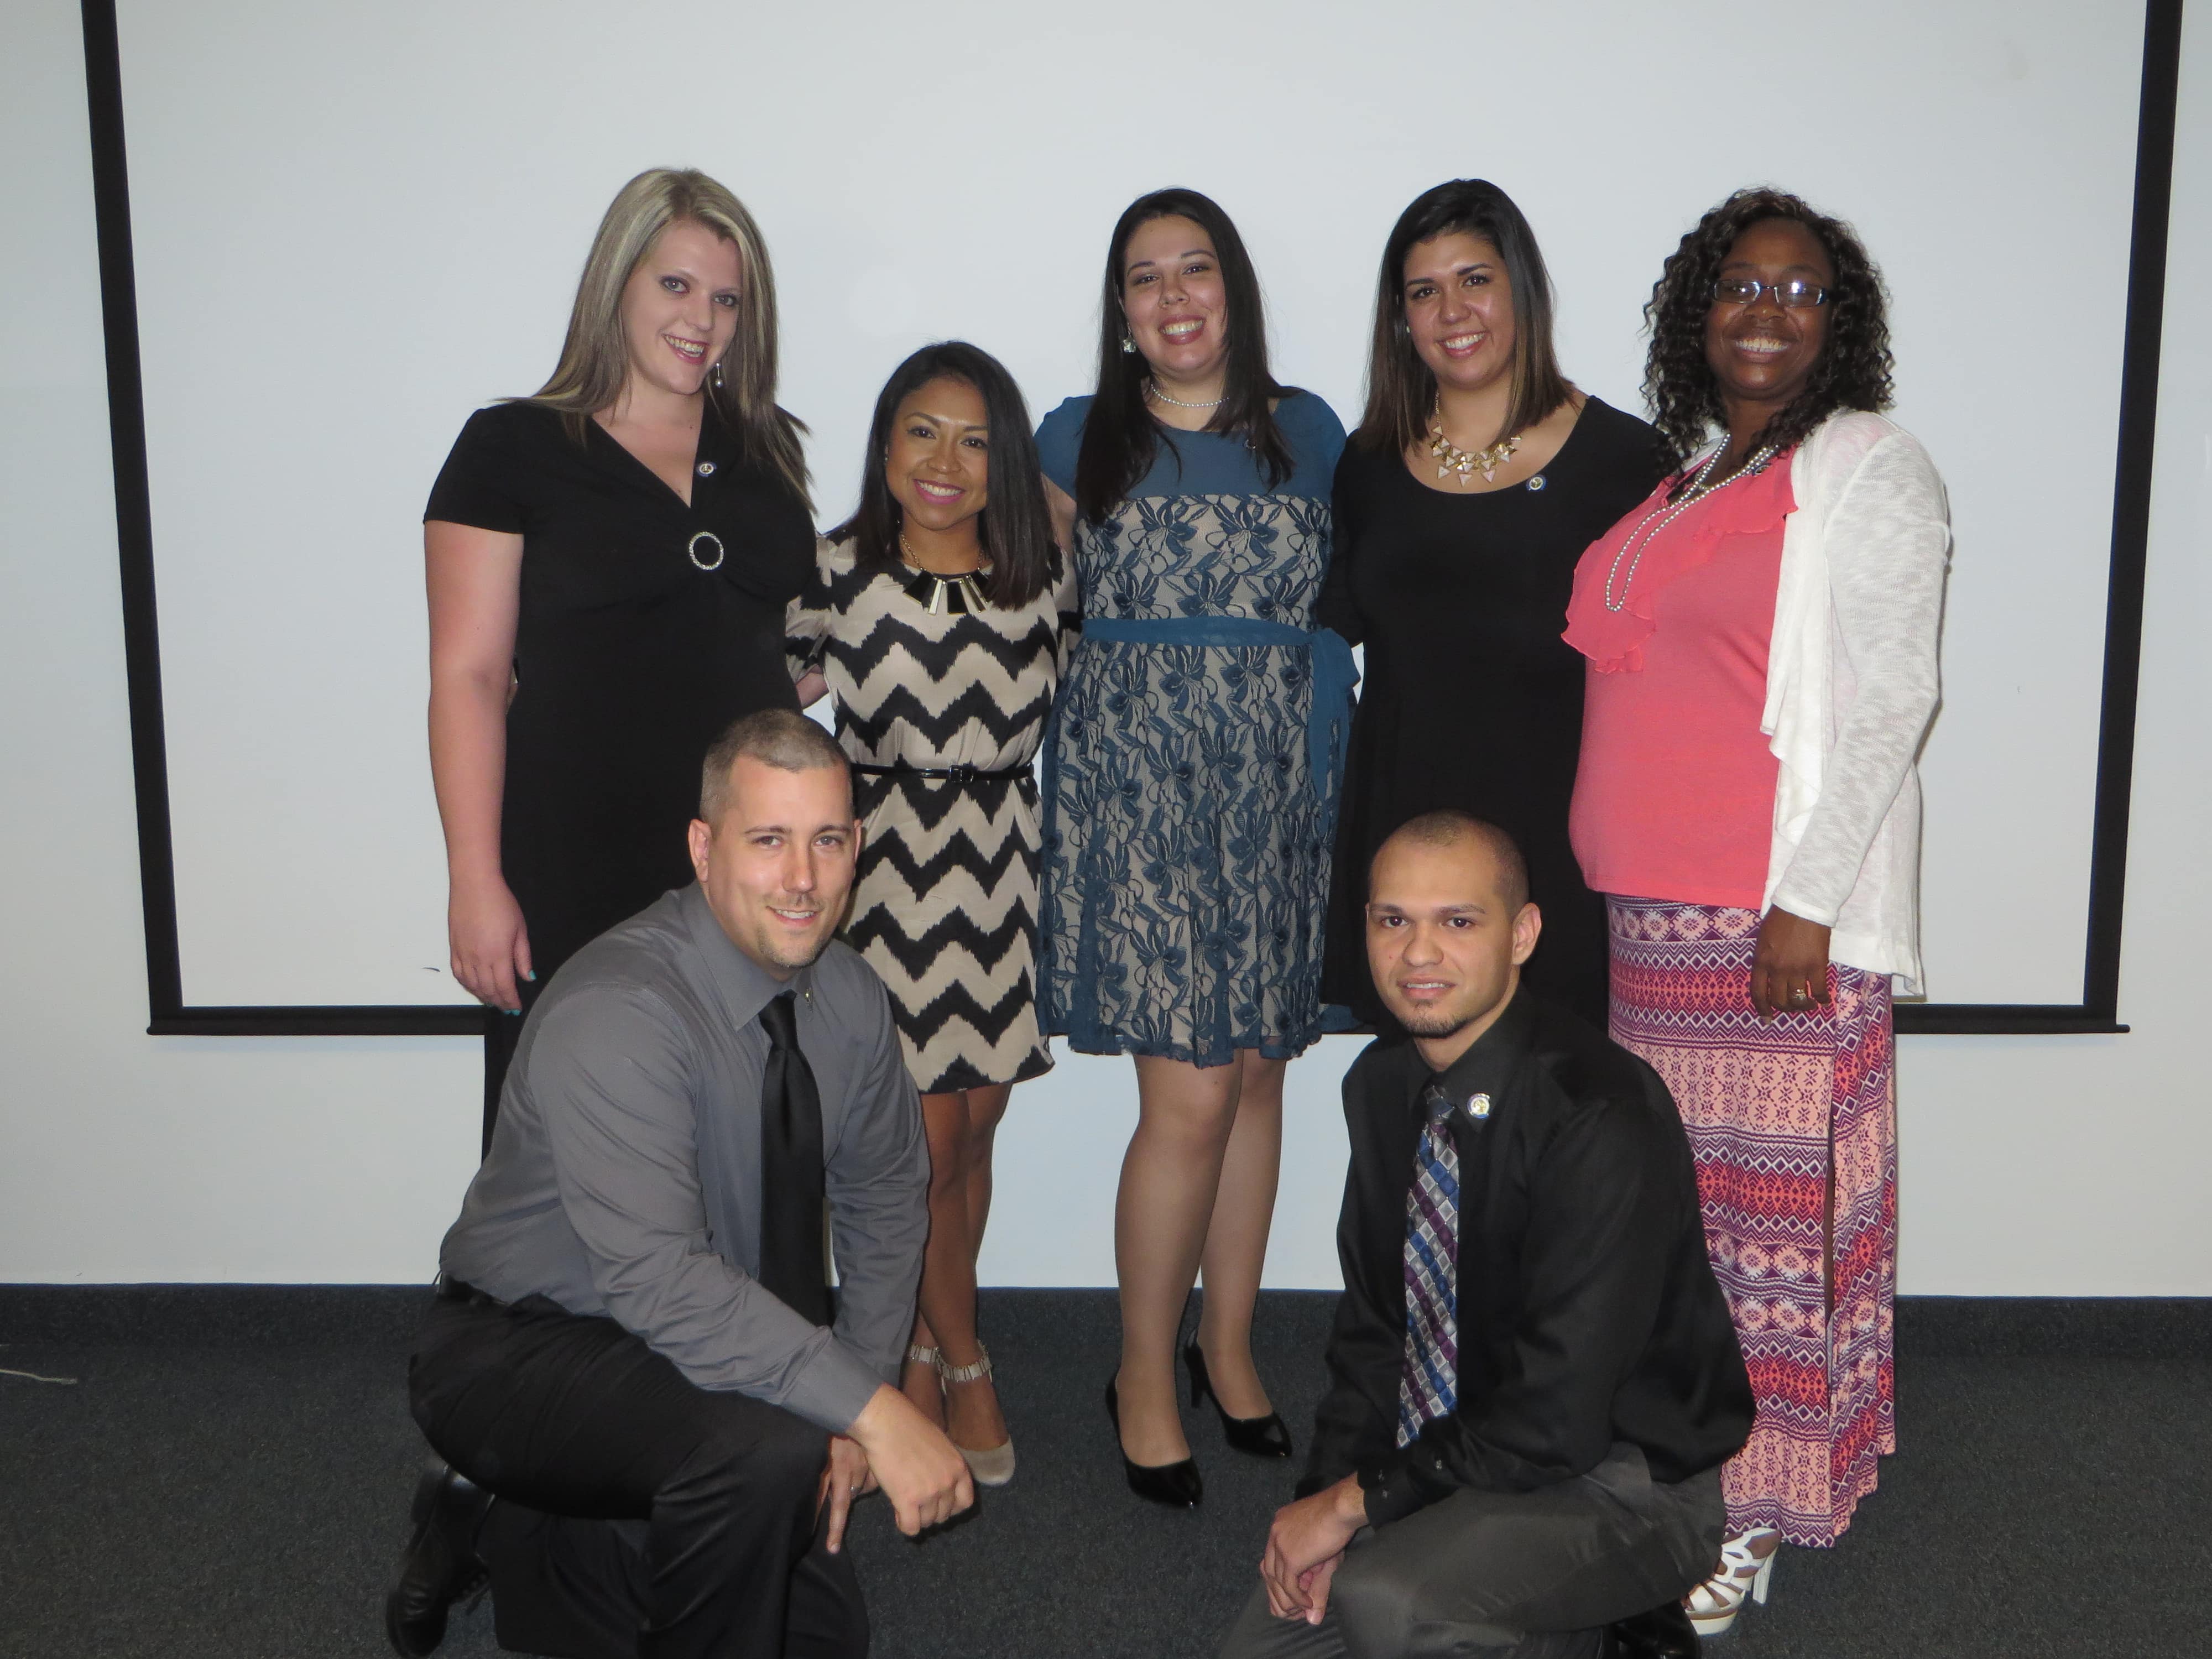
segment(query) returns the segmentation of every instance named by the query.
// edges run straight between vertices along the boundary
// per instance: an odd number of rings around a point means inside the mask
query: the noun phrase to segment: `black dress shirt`
[[[1733,1326],[1706,1255],[1688,1140],[1668,1091],[1652,1069],[1587,1024],[1523,990],[1442,1079],[1462,1106],[1449,1120],[1460,1160],[1457,1407],[1401,1451],[1394,1445],[1406,1335],[1405,1218],[1431,1073],[1409,1039],[1377,1041],[1356,1060],[1343,1085],[1352,1153],[1338,1238],[1345,1285],[1327,1355],[1332,1383],[1319,1411],[1304,1493],[1357,1472],[1370,1523],[1383,1525],[1466,1487],[1523,1492],[1587,1474],[1618,1441],[1642,1449],[1654,1480],[1673,1484],[1721,1463],[1747,1441],[1755,1407]],[[1474,1118],[1463,1105],[1476,1092],[1490,1097],[1488,1116]]]

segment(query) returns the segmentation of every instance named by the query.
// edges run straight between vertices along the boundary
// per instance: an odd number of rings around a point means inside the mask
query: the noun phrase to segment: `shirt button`
[[[702,477],[710,476],[715,471],[715,463],[709,460],[698,463],[696,468],[697,475]]]

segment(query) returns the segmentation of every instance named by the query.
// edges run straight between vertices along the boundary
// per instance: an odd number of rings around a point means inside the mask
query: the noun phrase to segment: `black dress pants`
[[[571,1315],[541,1296],[507,1304],[441,1294],[427,1317],[410,1370],[410,1408],[430,1443],[457,1471],[495,1495],[477,1542],[489,1571],[501,1647],[561,1659],[859,1659],[869,1647],[866,1613],[849,1553],[828,1553],[815,1500],[829,1446],[826,1432],[789,1413],[739,1394],[702,1390],[612,1319]]]

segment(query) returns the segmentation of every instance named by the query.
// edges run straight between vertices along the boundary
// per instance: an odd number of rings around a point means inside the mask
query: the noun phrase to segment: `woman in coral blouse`
[[[1736,193],[1686,234],[1654,290],[1646,391],[1675,470],[1579,562],[1565,639],[1589,659],[1583,737],[1570,834],[1589,886],[1608,896],[1613,1035],[1661,1072],[1682,1111],[1696,1152],[1709,1249],[1734,1313],[1760,1410],[1751,1443],[1724,1468],[1729,1535],[1716,1574],[1687,1601],[1702,1632],[1726,1630],[1747,1595],[1764,1601],[1778,1544],[1832,1545],[1894,1444],[1891,1352],[1896,1212],[1892,988],[1918,992],[1917,753],[1937,706],[1937,641],[1949,529],[1941,482],[1919,442],[1887,420],[1892,373],[1881,279],[1850,228],[1784,193]]]

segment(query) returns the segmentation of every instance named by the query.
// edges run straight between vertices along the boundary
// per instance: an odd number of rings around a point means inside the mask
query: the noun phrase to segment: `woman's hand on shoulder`
[[[520,982],[534,979],[526,925],[520,904],[502,878],[479,883],[455,883],[450,890],[448,921],[451,969],[457,981],[480,1001],[510,1012],[520,1011]]]
[[[1750,987],[1751,1003],[1763,1021],[1784,1012],[1807,1012],[1832,1002],[1828,977],[1831,928],[1774,907],[1763,917],[1757,937]]]

